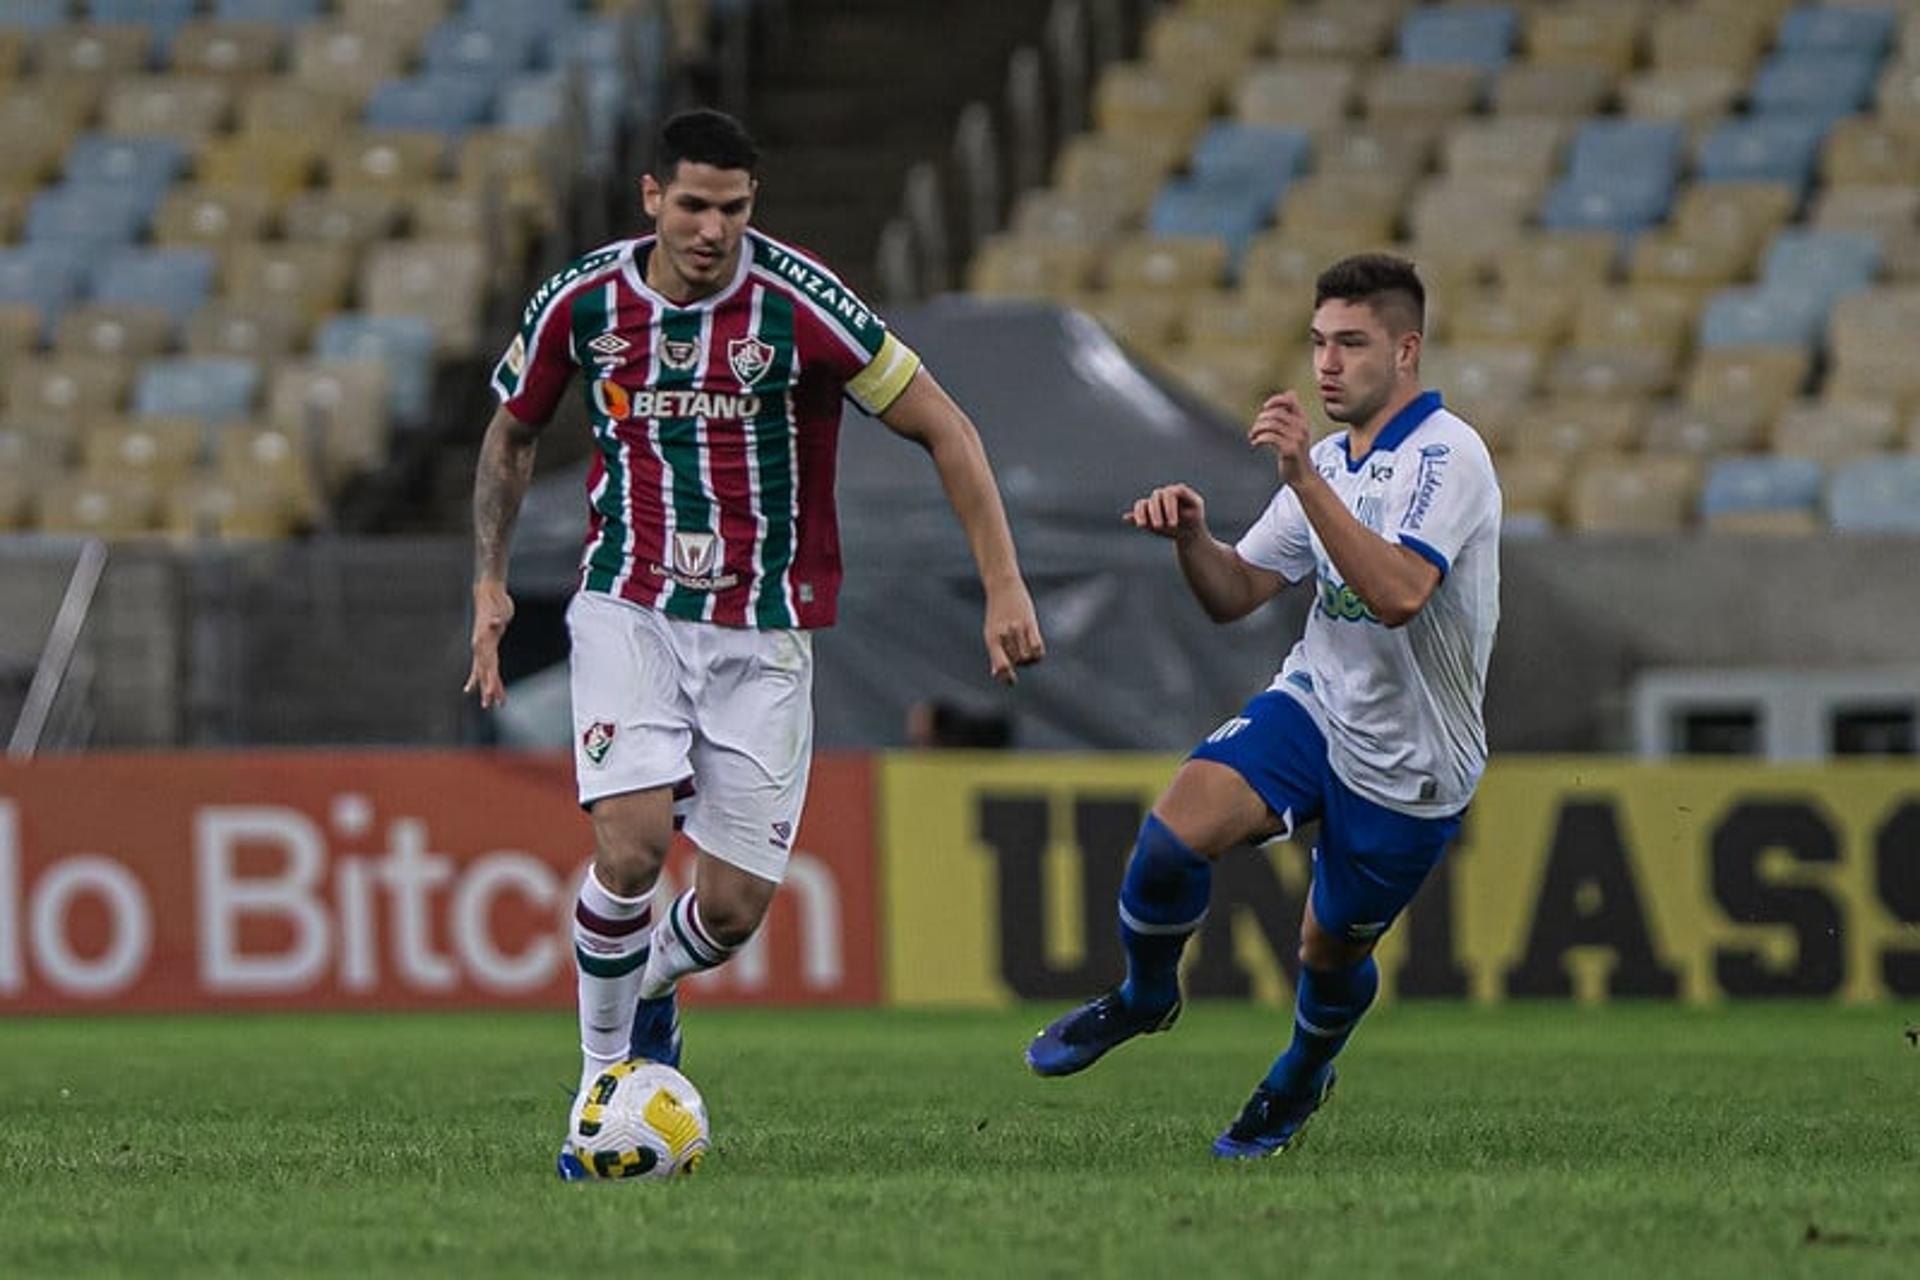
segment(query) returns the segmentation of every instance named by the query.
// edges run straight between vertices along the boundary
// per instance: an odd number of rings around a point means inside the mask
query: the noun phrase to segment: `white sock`
[[[700,920],[695,892],[688,889],[674,900],[653,932],[651,950],[639,988],[640,998],[653,999],[672,991],[680,978],[687,974],[715,968],[729,959],[737,948],[719,945]]]
[[[638,990],[648,958],[652,891],[627,899],[606,890],[591,867],[582,880],[575,908],[573,930],[577,968],[579,1021],[583,1056],[582,1088],[609,1065],[627,1059]]]

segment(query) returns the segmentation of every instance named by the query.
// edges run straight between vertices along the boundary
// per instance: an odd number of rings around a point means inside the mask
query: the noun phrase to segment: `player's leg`
[[[635,1007],[649,953],[654,920],[654,891],[673,833],[672,786],[666,785],[596,798],[589,808],[596,840],[593,860],[581,882],[574,913],[573,933],[577,968],[583,1090],[604,1068],[627,1059]]]
[[[1168,1028],[1179,1013],[1178,963],[1187,941],[1203,921],[1210,896],[1213,860],[1239,844],[1290,830],[1294,821],[1310,819],[1317,803],[1317,781],[1302,765],[1301,721],[1313,725],[1286,694],[1264,692],[1197,749],[1143,822],[1121,887],[1118,922],[1128,970],[1122,985],[1049,1024],[1027,1047],[1026,1062],[1038,1075],[1065,1075],[1084,1069],[1127,1038]]]

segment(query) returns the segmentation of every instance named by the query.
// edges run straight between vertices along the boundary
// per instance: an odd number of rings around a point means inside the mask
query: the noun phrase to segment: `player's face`
[[[648,284],[675,301],[686,302],[713,294],[730,282],[738,264],[742,238],[751,215],[756,183],[747,171],[682,161],[664,187],[650,174],[642,178],[644,211],[654,219],[659,241],[648,263]]]
[[[1409,333],[1396,337],[1370,305],[1331,298],[1315,311],[1310,331],[1317,387],[1329,420],[1362,428],[1384,409],[1393,397],[1401,364],[1411,362],[1418,338]]]

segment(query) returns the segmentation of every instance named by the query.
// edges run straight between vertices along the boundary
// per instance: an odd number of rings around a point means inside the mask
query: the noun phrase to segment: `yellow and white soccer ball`
[[[665,1179],[692,1173],[699,1167],[709,1147],[709,1124],[704,1102],[695,1087],[673,1067],[636,1058],[607,1068],[577,1097],[569,1120],[568,1143],[590,1177],[602,1179],[641,1178]]]

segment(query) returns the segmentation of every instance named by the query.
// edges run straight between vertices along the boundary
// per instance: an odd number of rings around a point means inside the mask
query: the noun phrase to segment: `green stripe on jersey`
[[[660,419],[658,438],[669,478],[673,532],[712,533],[713,513],[702,466],[698,418]],[[701,340],[705,311],[665,310],[657,324],[660,354],[670,349],[668,344],[683,344],[695,353],[684,369],[670,368],[662,357],[654,386],[661,390],[694,388],[709,356]],[[672,583],[664,608],[669,615],[696,621],[704,619],[710,594]],[[664,549],[669,568],[674,567],[674,549],[670,540]]]
[[[758,598],[754,611],[755,624],[763,628],[790,628],[797,623],[787,604],[787,578],[795,553],[796,442],[789,417],[792,393],[765,396],[752,426],[758,481],[757,508],[766,525],[757,553]],[[757,337],[774,349],[773,363],[759,381],[765,386],[791,386],[794,345],[794,304],[784,293],[764,288],[761,298],[761,318]]]
[[[601,529],[587,556],[587,572],[584,585],[588,591],[610,592],[624,567],[630,544],[628,491],[629,467],[611,420],[596,408],[593,370],[588,368],[582,382],[588,415],[596,446],[602,454],[603,476],[598,490],[589,498],[602,518]],[[606,287],[586,288],[575,300],[572,316],[571,344],[576,351],[584,350],[586,342],[611,328],[613,318],[609,313]]]

